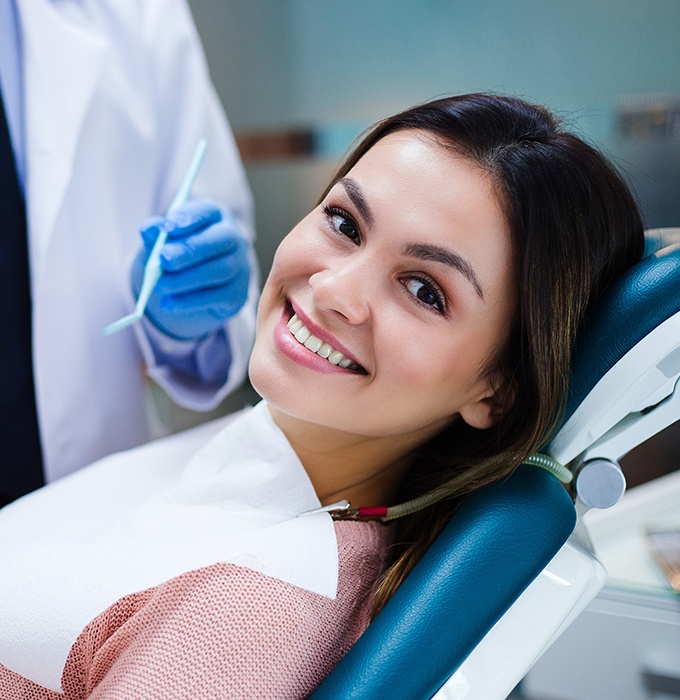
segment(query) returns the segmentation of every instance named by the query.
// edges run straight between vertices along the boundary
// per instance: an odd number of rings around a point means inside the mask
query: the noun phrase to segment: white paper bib
[[[222,561],[238,564],[330,598],[336,596],[338,576],[337,544],[331,518],[323,513],[297,518],[298,514],[321,505],[308,476],[282,432],[275,425],[264,401],[255,408],[102,460],[0,510],[0,664],[48,688],[61,691],[61,673],[69,651],[85,625],[123,596],[154,586],[183,573]]]

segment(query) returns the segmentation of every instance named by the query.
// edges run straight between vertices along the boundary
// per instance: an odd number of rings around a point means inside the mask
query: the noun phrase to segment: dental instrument
[[[122,329],[141,319],[152,292],[162,273],[160,262],[160,252],[167,239],[167,231],[162,227],[145,266],[142,284],[136,303],[134,311],[130,314],[121,318],[104,328],[103,333],[109,335]],[[166,217],[171,215],[176,209],[187,201],[194,182],[203,161],[207,148],[207,143],[205,139],[200,139],[197,145],[188,169],[180,187],[165,213]]]

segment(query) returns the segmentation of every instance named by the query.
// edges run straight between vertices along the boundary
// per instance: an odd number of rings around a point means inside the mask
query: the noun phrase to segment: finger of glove
[[[154,290],[154,296],[160,297],[170,295],[184,294],[202,289],[227,285],[241,276],[249,277],[249,270],[238,257],[228,255],[212,259],[192,267],[176,272],[167,272],[162,274]]]
[[[161,250],[161,265],[164,270],[174,272],[195,266],[211,259],[225,256],[234,257],[234,265],[248,266],[247,243],[234,227],[222,220],[200,231],[179,240],[174,239],[167,242]]]
[[[180,312],[184,313],[199,314],[203,312],[208,312],[215,317],[225,320],[242,306],[247,296],[248,285],[246,276],[241,275],[227,285],[202,289],[179,295],[166,296],[161,299],[160,308],[167,312],[176,313]]]
[[[205,228],[221,220],[223,215],[217,206],[206,200],[196,199],[189,201],[182,205],[169,216],[151,216],[144,220],[139,229],[146,249],[150,252],[161,230],[166,231],[169,239],[176,238],[182,238]]]
[[[249,275],[241,273],[227,285],[194,291],[189,293],[159,297],[152,297],[145,312],[155,326],[170,336],[185,340],[203,337],[213,332],[229,318],[240,310],[248,297]]]
[[[222,212],[214,203],[203,199],[191,199],[183,204],[165,218],[165,225],[169,239],[181,239],[204,229],[221,220]]]
[[[147,257],[151,251],[160,233],[164,228],[165,219],[163,217],[153,216],[144,220],[140,227],[140,232]]]

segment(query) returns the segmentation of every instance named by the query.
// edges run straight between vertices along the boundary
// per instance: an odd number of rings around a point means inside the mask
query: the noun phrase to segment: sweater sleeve
[[[184,574],[164,584],[121,599],[91,623],[80,636],[67,660],[62,680],[67,700],[128,700],[220,698],[281,700],[307,697],[349,649],[368,624],[371,586],[384,569],[390,529],[376,523],[337,523],[340,569],[338,596],[332,600],[233,564],[218,564]]]
[[[0,698],[10,700],[65,700],[63,695],[39,685],[0,665]]]

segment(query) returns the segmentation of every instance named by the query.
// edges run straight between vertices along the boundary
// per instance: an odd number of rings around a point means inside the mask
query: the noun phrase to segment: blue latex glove
[[[247,299],[250,274],[248,243],[240,232],[235,217],[229,214],[223,215],[217,206],[205,200],[193,199],[181,206],[169,217],[151,217],[144,222],[140,230],[144,242],[131,268],[131,279],[135,296],[140,291],[145,264],[161,228],[167,229],[168,237],[160,256],[162,274],[149,300],[145,314],[158,329],[168,335],[181,340],[194,340],[207,336],[222,326],[227,319],[239,311]]]

